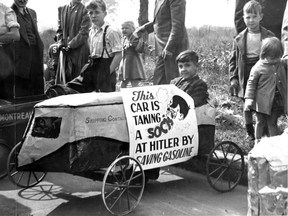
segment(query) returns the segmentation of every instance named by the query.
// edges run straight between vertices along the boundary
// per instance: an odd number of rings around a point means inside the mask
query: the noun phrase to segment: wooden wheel
[[[20,187],[25,188],[33,187],[43,180],[46,175],[46,172],[23,171],[18,171],[18,155],[22,145],[21,143],[18,143],[11,151],[8,157],[7,166],[7,168],[8,176],[12,183]]]
[[[8,144],[5,144],[7,143],[3,140],[0,140],[0,179],[5,178],[3,177],[7,176],[7,166],[6,166],[8,159],[9,154],[11,150],[11,149]]]
[[[209,183],[214,190],[221,192],[227,192],[233,190],[237,186],[243,175],[244,171],[244,157],[242,151],[238,145],[230,141],[223,141],[214,147],[209,154],[208,159],[206,165],[207,178]]]
[[[145,176],[144,171],[140,163],[135,159],[129,156],[123,156],[116,159],[108,168],[103,179],[102,196],[103,201],[106,208],[109,212],[115,215],[123,215],[127,214],[133,210],[139,203],[143,193],[145,184]]]

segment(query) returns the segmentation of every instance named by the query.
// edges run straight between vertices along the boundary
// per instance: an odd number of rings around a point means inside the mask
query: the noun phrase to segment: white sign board
[[[128,126],[130,147],[130,156],[134,157],[142,164],[145,169],[155,168],[186,161],[198,154],[198,131],[193,99],[187,94],[173,85],[160,85],[158,86],[153,86],[121,89],[125,113]]]

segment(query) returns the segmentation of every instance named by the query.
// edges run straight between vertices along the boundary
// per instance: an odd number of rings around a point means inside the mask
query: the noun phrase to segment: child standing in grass
[[[135,30],[135,26],[133,22],[131,21],[127,21],[122,24],[123,45],[122,58],[120,69],[120,80],[122,77],[121,88],[126,88],[129,82],[131,83],[132,87],[137,87],[145,77],[144,69],[142,60],[136,48],[139,42],[139,37],[133,34]]]
[[[274,36],[274,34],[260,25],[260,20],[261,22],[263,16],[262,12],[262,8],[259,2],[252,0],[245,4],[243,11],[243,16],[246,27],[248,27],[235,37],[233,44],[232,52],[229,64],[230,81],[232,96],[237,96],[243,99],[244,102],[244,97],[247,83],[250,73],[251,69],[259,59],[260,49],[262,41],[265,38]],[[252,112],[247,110],[243,110],[244,120],[247,132],[247,137],[250,141],[255,139],[254,132]]]
[[[256,126],[255,130],[256,144],[261,140],[263,129],[267,122],[270,136],[274,136],[279,134],[277,123],[278,117],[282,114],[287,113],[287,64],[281,58],[283,54],[283,49],[281,41],[275,37],[264,39],[263,41],[260,54],[260,59],[252,69],[247,85],[245,96],[245,110],[256,110]]]

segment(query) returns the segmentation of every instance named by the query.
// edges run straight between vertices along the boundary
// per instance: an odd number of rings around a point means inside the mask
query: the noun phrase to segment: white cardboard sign
[[[198,154],[198,131],[193,99],[187,94],[173,85],[155,85],[157,86],[142,87],[121,89],[125,113],[128,126],[130,147],[130,156],[134,157],[142,164],[145,169],[155,168],[186,161]]]

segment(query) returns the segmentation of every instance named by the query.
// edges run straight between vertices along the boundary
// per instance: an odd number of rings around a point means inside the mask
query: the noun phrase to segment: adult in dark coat
[[[155,53],[157,57],[156,63],[156,67],[154,71],[154,76],[153,81],[154,85],[163,84],[169,84],[171,80],[179,76],[178,68],[175,60],[177,56],[180,52],[185,50],[189,48],[189,44],[187,32],[185,26],[185,20],[186,0],[156,0],[154,14],[154,20],[144,25],[139,28],[138,32],[144,31],[144,30],[150,33],[154,32],[155,36]]]
[[[17,22],[17,18],[15,12],[9,7],[1,3],[0,4],[0,99],[9,99],[13,98],[14,94],[14,64],[15,66],[14,58],[15,60],[14,51],[14,42],[20,39],[19,29],[20,25]]]
[[[18,23],[20,24],[20,41],[15,42],[15,60],[16,64],[15,71],[15,96],[18,97],[35,95],[39,95],[44,93],[43,61],[43,43],[40,37],[38,32],[37,21],[37,16],[35,11],[31,9],[26,7],[28,0],[14,0],[12,7],[16,14]]]
[[[271,31],[280,39],[281,39],[281,32],[282,22],[287,0],[257,0],[262,6],[263,18],[260,24],[265,28]],[[237,33],[238,34],[246,28],[246,26],[243,20],[243,9],[244,5],[250,0],[236,0],[235,11],[234,22]]]
[[[81,0],[73,0],[68,4],[58,8],[58,28],[56,34],[58,42],[60,46],[64,46],[68,52],[63,52],[64,56],[62,62],[65,62],[65,71],[62,72],[58,66],[57,72],[56,83],[63,83],[68,82],[73,79],[79,75],[83,66],[87,63],[89,54],[90,54],[89,49],[88,43],[89,29],[91,25],[85,6],[81,2]],[[65,79],[62,80],[60,77],[60,72],[65,73]]]

